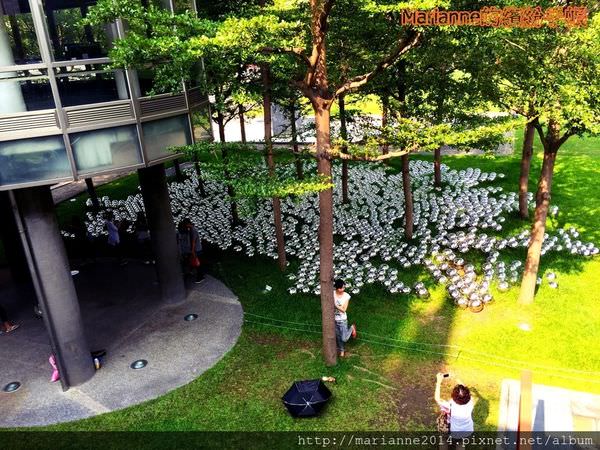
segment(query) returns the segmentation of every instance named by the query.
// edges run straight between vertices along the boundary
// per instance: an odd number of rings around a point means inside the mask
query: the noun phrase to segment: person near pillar
[[[72,240],[67,247],[68,250],[71,257],[77,259],[82,267],[86,265],[86,264],[95,262],[95,254],[93,250],[92,239],[91,235],[88,231],[84,221],[78,216],[73,216],[70,224],[67,228],[67,231],[72,234]]]
[[[16,324],[10,321],[8,317],[8,315],[2,306],[0,306],[0,324],[2,325],[2,329],[0,329],[0,333],[9,333],[16,330],[18,327],[19,329],[20,324]]]
[[[138,212],[134,226],[135,236],[137,244],[138,255],[146,265],[152,264],[154,259],[152,254],[150,233],[146,218],[143,212]]]
[[[195,283],[200,285],[204,280],[204,266],[202,263],[202,249],[201,240],[198,231],[189,218],[184,218],[178,226],[178,231],[177,238],[179,245],[184,273],[192,273],[195,277]]]
[[[107,242],[111,255],[116,257],[118,261],[121,266],[127,265],[128,262],[123,258],[123,254],[122,245],[120,234],[120,222],[115,221],[114,214],[110,211],[105,214],[105,225],[108,233],[108,237]]]

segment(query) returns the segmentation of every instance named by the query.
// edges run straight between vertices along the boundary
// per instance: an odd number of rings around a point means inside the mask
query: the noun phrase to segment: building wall
[[[130,170],[148,166],[176,157],[167,147],[187,144],[210,135],[204,131],[208,109],[207,98],[198,88],[188,89],[182,84],[181,92],[150,97],[145,95],[149,80],[131,70],[112,70],[109,66],[108,50],[114,40],[124,36],[123,26],[119,23],[96,27],[82,27],[78,22],[94,2],[90,0],[0,0],[0,191],[43,184],[49,184],[107,173]],[[170,1],[164,5],[173,8]]]

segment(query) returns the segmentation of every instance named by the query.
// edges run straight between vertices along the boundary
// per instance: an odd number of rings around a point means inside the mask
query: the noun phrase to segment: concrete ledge
[[[62,393],[59,383],[49,383],[50,365],[44,362],[50,351],[49,346],[39,343],[37,350],[43,357],[34,362],[23,360],[14,352],[0,352],[0,388],[10,381],[19,380],[23,386],[17,391],[11,394],[0,392],[0,427],[40,426],[81,419],[134,405],[160,396],[195,379],[221,359],[235,344],[240,334],[243,321],[242,307],[232,292],[216,279],[207,276],[207,281],[191,290],[185,303],[173,307],[163,306],[142,318],[138,325],[122,338],[115,341],[113,348],[109,347],[104,365],[90,381],[81,386]],[[0,337],[11,339],[12,345],[6,340],[0,340],[0,349],[11,348],[18,351],[19,333],[26,333],[28,329],[24,326],[13,335]],[[149,364],[144,368],[137,370],[130,369],[130,364],[137,359],[147,359]],[[188,322],[182,319],[189,313],[199,314],[196,320]]]

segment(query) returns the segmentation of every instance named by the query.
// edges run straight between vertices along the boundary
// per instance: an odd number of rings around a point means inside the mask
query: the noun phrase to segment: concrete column
[[[176,240],[176,229],[172,215],[164,164],[159,164],[151,167],[137,170],[139,177],[145,208],[146,216],[152,240],[152,246],[156,261],[157,274],[163,301],[167,303],[178,303],[184,301],[186,297],[183,275],[181,271],[179,251]]]
[[[60,233],[49,186],[42,186],[14,191],[18,223],[22,228],[34,283],[46,326],[50,337],[51,345],[56,356],[63,388],[79,385],[90,379],[95,372],[83,326],[82,318],[66,252]]]

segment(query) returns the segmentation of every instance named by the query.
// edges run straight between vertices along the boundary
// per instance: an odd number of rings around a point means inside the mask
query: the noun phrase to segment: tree
[[[330,86],[328,75],[327,58],[327,41],[329,17],[332,11],[334,2],[330,0],[310,0],[310,32],[311,38],[310,55],[301,50],[293,53],[307,66],[303,80],[296,80],[300,91],[309,99],[315,114],[317,171],[321,176],[332,178],[331,166],[330,109],[335,99],[363,86],[417,44],[421,33],[414,30],[404,32],[390,53],[378,61],[374,62],[372,70],[343,82],[337,86]],[[322,321],[323,351],[326,364],[332,365],[336,363],[336,351],[333,292],[333,190],[329,189],[319,193],[319,213],[320,217],[319,232],[320,278]]]
[[[479,112],[488,110],[487,99],[481,94],[495,88],[487,73],[482,74],[482,61],[489,60],[490,49],[485,45],[480,45],[482,40],[481,31],[467,27],[450,27],[424,31],[423,44],[399,63],[393,72],[396,80],[389,80],[383,87],[379,82],[380,90],[388,99],[388,108],[393,114],[417,118],[432,124],[459,124],[463,128],[471,128],[483,125]],[[441,142],[439,147],[433,149],[434,161],[434,186],[441,186],[441,147],[448,142]]]
[[[331,106],[337,98],[365,86],[418,44],[421,34],[417,29],[400,27],[399,22],[387,20],[395,11],[417,5],[421,8],[437,6],[437,1],[406,2],[392,6],[365,0],[340,1],[338,7],[339,14],[345,12],[344,5],[355,5],[354,20],[378,32],[386,31],[378,36],[379,48],[366,55],[370,67],[362,74],[346,73],[328,60],[327,43],[350,38],[344,27],[335,27],[334,0],[310,0],[307,6],[303,1],[275,1],[272,6],[255,10],[251,8],[239,17],[230,17],[218,23],[204,19],[197,19],[188,14],[178,15],[162,14],[158,11],[139,8],[134,0],[119,1],[100,0],[94,8],[95,19],[101,22],[109,22],[122,18],[137,25],[152,22],[151,37],[144,33],[130,34],[116,44],[112,55],[119,64],[129,66],[151,62],[162,63],[156,73],[166,78],[185,77],[188,68],[201,57],[218,60],[219,52],[227,52],[233,61],[253,62],[259,64],[282,58],[293,61],[296,67],[302,67],[303,76],[291,81],[311,104],[315,115],[317,174],[331,180],[332,159],[336,156],[331,151],[330,116]],[[333,295],[333,192],[330,188],[319,192],[319,206],[320,222],[319,231],[320,275],[323,351],[326,364],[336,364],[336,350]],[[291,75],[298,73],[296,68]]]
[[[528,186],[536,125],[539,120],[539,114],[536,108],[536,99],[540,85],[544,82],[546,68],[539,59],[543,54],[528,53],[522,45],[516,42],[527,42],[529,46],[534,42],[541,44],[540,40],[549,31],[543,30],[534,33],[530,30],[520,30],[495,30],[491,32],[496,37],[487,41],[488,47],[495,47],[493,59],[500,63],[495,65],[489,65],[487,77],[496,81],[497,89],[489,89],[483,93],[486,97],[505,108],[516,112],[526,119],[520,166],[519,187],[519,216],[523,219],[527,219],[529,215],[528,206]]]
[[[596,14],[590,19],[588,28],[568,28],[563,26],[533,30],[527,35],[514,34],[506,37],[505,41],[508,45],[504,47],[498,64],[503,65],[502,57],[512,52],[518,52],[530,63],[544,68],[543,77],[534,80],[534,95],[524,99],[522,108],[516,110],[522,114],[528,107],[537,114],[531,123],[537,131],[544,150],[544,156],[536,196],[536,206],[519,299],[520,303],[529,303],[533,301],[551,194],[553,171],[559,149],[571,136],[600,133],[600,41],[600,14]],[[520,66],[511,65],[502,70],[518,70]],[[518,79],[518,73],[514,73],[513,79]],[[511,61],[508,55],[505,61]]]
[[[292,57],[303,67],[303,78],[293,80],[294,84],[309,101],[315,113],[317,174],[331,180],[333,155],[331,151],[330,115],[331,106],[338,97],[363,87],[400,57],[417,45],[421,33],[413,29],[399,30],[393,41],[393,45],[381,45],[381,51],[370,54],[370,69],[363,74],[331,80],[327,49],[328,37],[338,31],[338,39],[349,39],[342,29],[330,28],[330,18],[334,5],[334,0],[310,0],[307,12],[300,2],[285,2],[285,7],[274,6],[270,10],[271,16],[256,16],[227,23],[220,31],[225,37],[235,33],[235,41],[252,42],[243,49],[251,54]],[[336,363],[336,347],[334,321],[333,288],[333,189],[319,191],[319,223],[320,284],[322,321],[323,351],[326,364],[332,365]],[[366,19],[361,24],[378,23],[373,18],[385,17],[386,8],[373,8],[373,3],[357,1],[352,3],[360,5],[354,20]],[[293,9],[290,5],[297,6],[295,19],[309,25],[309,33],[298,34],[297,22],[285,22]],[[299,41],[297,36],[306,37],[306,42]],[[345,73],[339,70],[334,73]]]

